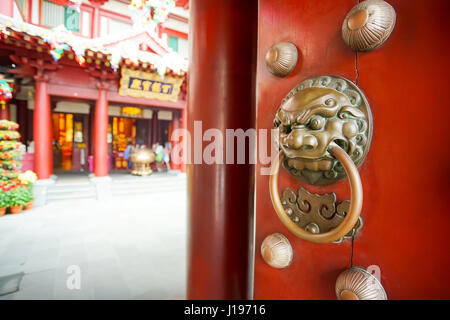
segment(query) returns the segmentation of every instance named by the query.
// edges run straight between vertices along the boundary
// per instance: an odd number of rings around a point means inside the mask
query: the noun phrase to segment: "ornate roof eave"
[[[116,34],[92,39],[94,41],[99,44],[103,47],[107,48],[111,46],[114,46],[121,42],[134,38],[141,35],[145,35],[150,41],[147,43],[154,52],[162,52],[166,54],[174,51],[164,42],[164,40],[158,37],[156,33],[150,30],[142,28],[138,28],[131,31],[127,30]]]
[[[52,32],[48,29],[30,24],[13,19],[11,17],[0,14],[0,30],[3,26],[21,36],[24,41],[31,41],[30,37],[37,38],[37,41],[41,46],[45,44],[45,36]],[[110,62],[116,46],[106,47],[105,45],[112,39],[100,41],[100,38],[89,39],[73,35],[74,39],[82,42],[85,49],[85,55],[88,63],[95,59],[95,63],[99,64],[103,59],[105,67],[113,69]],[[135,48],[135,50],[126,49],[123,53],[120,66],[128,66],[137,69],[154,69],[155,65],[164,65],[166,56],[161,56]],[[183,59],[170,49],[167,54],[176,59],[176,68],[166,64],[167,69],[165,74],[169,74],[181,76],[186,76],[188,65],[187,59]],[[73,53],[70,51],[65,51],[66,54],[73,59]],[[144,32],[141,29],[131,34],[133,35]],[[127,45],[126,38],[121,38],[120,41]],[[67,43],[72,50],[73,44]]]

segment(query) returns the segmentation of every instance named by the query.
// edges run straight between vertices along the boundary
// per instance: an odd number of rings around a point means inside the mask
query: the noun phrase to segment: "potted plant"
[[[34,202],[34,197],[32,191],[32,185],[24,187],[26,189],[24,198],[26,203],[24,207],[24,210],[29,210],[33,208]]]
[[[4,215],[8,206],[8,201],[7,201],[5,192],[0,192],[0,217]]]
[[[18,176],[19,181],[23,184],[25,189],[26,189],[24,197],[26,202],[24,209],[28,210],[32,208],[34,203],[33,187],[33,183],[37,180],[37,176],[33,171],[29,170],[26,171]]]
[[[9,200],[10,211],[12,214],[16,214],[21,212],[23,208],[24,205],[26,205],[24,194],[23,187],[17,187],[19,188],[12,189],[8,192],[9,194],[8,200]]]

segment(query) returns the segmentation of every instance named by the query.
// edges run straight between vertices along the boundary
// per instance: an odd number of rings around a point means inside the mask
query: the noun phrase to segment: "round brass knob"
[[[382,0],[366,0],[356,5],[347,15],[342,25],[342,36],[345,43],[355,51],[359,51],[361,52],[373,50],[385,42],[389,37],[394,28],[396,20],[396,14],[394,8],[389,4]]]
[[[287,42],[279,42],[272,46],[268,51],[265,58],[267,70],[276,76],[280,77],[284,77],[288,75],[295,67],[297,63],[298,59],[298,52],[296,47],[293,43]]]
[[[336,295],[339,300],[387,300],[387,296],[385,291],[379,280],[373,275],[364,269],[356,266],[345,270],[337,277],[335,289]]]
[[[293,251],[289,241],[285,236],[280,233],[275,233],[266,237],[263,241],[261,245],[261,254],[265,262],[271,266],[275,268],[286,268],[291,264],[293,256]]]

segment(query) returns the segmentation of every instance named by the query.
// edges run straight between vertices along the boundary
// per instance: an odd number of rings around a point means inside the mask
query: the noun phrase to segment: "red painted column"
[[[35,92],[35,102],[33,122],[33,131],[35,151],[34,157],[35,161],[34,168],[39,180],[40,179],[49,179],[53,171],[52,147],[51,144],[51,130],[48,129],[52,127],[50,105],[50,97],[48,91],[48,79],[44,74],[39,74],[35,76],[36,85]]]
[[[0,101],[0,118],[1,120],[5,119],[6,120],[10,120],[10,111],[9,102],[7,101]]]
[[[13,16],[13,4],[14,0],[1,0],[0,3],[0,14],[2,14],[11,17]]]
[[[186,131],[187,127],[187,110],[185,107],[183,110],[182,108],[181,121],[181,128],[185,129]],[[186,163],[182,163],[180,167],[181,172],[186,173]],[[182,140],[181,143],[183,143],[183,150],[186,150],[187,147],[186,142],[187,141]],[[183,151],[185,152],[187,151]]]
[[[107,92],[108,86],[103,82],[98,81],[97,85],[98,91],[98,98],[96,102],[94,120],[94,173],[96,177],[103,177],[108,175],[108,165],[107,161],[108,155],[108,146],[107,142],[108,124],[108,109]]]
[[[199,137],[194,136],[194,121],[202,121],[202,131],[212,128],[219,129],[225,138],[225,129],[241,129],[246,130],[255,126],[255,89],[258,0],[230,0],[226,1],[206,0],[197,0],[190,3],[190,35],[191,45],[189,73],[187,128],[191,135],[194,147]],[[188,282],[187,295],[188,299],[243,299],[250,298],[249,284],[252,255],[251,248],[253,223],[254,165],[249,164],[205,164],[202,158],[202,164],[189,164],[187,169],[189,205]],[[247,147],[247,152],[256,153]],[[236,162],[236,143],[234,160]]]
[[[179,112],[173,112],[172,127],[172,136],[174,131],[180,128],[180,117]],[[181,166],[180,164],[175,164],[172,160],[171,162],[171,169],[174,170],[179,170]],[[179,142],[172,140],[172,137],[169,137],[172,143],[172,150]]]

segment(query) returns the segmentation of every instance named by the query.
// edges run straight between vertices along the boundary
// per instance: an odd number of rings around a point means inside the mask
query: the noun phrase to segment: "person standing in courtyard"
[[[162,170],[163,161],[164,153],[164,147],[158,142],[154,144],[153,149],[156,156],[155,158],[156,164],[156,168],[158,172],[161,172]]]
[[[171,170],[170,165],[170,155],[172,147],[170,142],[166,142],[165,144],[164,151],[163,160],[166,165],[167,169],[167,171],[169,171]]]
[[[129,141],[128,145],[125,150],[123,154],[123,158],[127,161],[127,169],[130,170],[132,169],[132,163],[130,159],[130,157],[134,149],[131,141]]]

